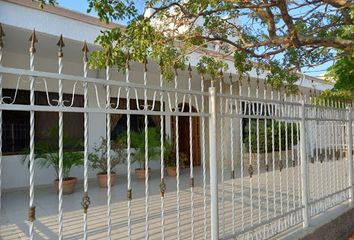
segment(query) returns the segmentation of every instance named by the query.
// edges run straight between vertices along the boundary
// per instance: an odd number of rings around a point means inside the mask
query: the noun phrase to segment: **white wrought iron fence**
[[[253,239],[266,239],[274,235],[300,223],[307,227],[309,223],[310,218],[352,198],[352,142],[353,134],[351,129],[352,125],[351,109],[342,103],[334,101],[322,102],[315,102],[314,98],[303,96],[290,96],[282,95],[278,92],[269,91],[265,87],[261,97],[257,84],[255,97],[251,97],[249,83],[244,94],[241,82],[238,82],[239,96],[232,95],[233,88],[231,84],[229,92],[216,94],[220,99],[220,137],[221,141],[220,168],[219,215],[219,236],[224,239],[239,237]],[[225,141],[231,142],[231,146],[227,146],[232,153],[228,156],[224,156],[225,149],[223,145]],[[234,136],[235,128],[240,128],[237,132],[238,136]],[[228,132],[229,139],[225,139],[223,135]]]
[[[30,111],[29,152],[30,166],[28,220],[28,237],[34,240],[36,226],[35,161],[35,115],[39,112],[54,112],[58,114],[59,191],[58,198],[58,239],[65,238],[64,204],[74,204],[63,200],[63,114],[71,112],[84,113],[83,152],[84,156],[82,200],[83,214],[82,228],[76,237],[86,239],[93,235],[95,226],[89,224],[91,199],[88,178],[88,155],[90,150],[88,141],[92,134],[89,130],[90,113],[106,114],[105,122],[94,123],[105,125],[107,142],[107,198],[106,209],[101,209],[100,214],[106,214],[104,227],[107,239],[133,239],[136,231],[141,231],[145,239],[232,239],[240,237],[246,239],[267,239],[300,223],[307,227],[311,218],[347,200],[353,201],[353,175],[352,156],[353,150],[352,111],[349,106],[335,101],[319,102],[305,96],[289,96],[264,88],[262,93],[256,85],[255,96],[251,95],[250,82],[243,87],[241,81],[233,81],[230,74],[230,88],[226,90],[224,81],[219,81],[220,85],[217,89],[212,81],[208,92],[203,75],[200,79],[200,87],[192,89],[192,69],[189,65],[187,79],[182,79],[176,72],[173,88],[166,86],[161,74],[158,87],[149,83],[148,62],[143,63],[142,83],[131,82],[130,75],[129,58],[126,65],[125,79],[111,79],[111,66],[106,66],[105,79],[88,78],[88,48],[85,42],[83,49],[83,76],[63,75],[64,47],[62,36],[58,43],[58,73],[36,71],[36,37],[33,31],[29,54],[29,70],[0,66],[0,91],[6,82],[11,80],[15,90],[12,96],[4,96],[1,90],[0,117],[1,124],[3,111]],[[114,114],[125,115],[127,159],[126,174],[126,206],[119,209],[112,205],[111,170],[111,148],[112,118]],[[144,151],[144,197],[134,201],[135,190],[132,184],[132,171],[134,152],[131,141],[132,126],[131,121],[134,115],[143,115]],[[149,119],[152,115],[157,117],[159,126],[159,185],[151,186],[149,174],[150,159],[149,154]],[[165,162],[165,150],[167,130],[166,121],[171,121],[175,148],[176,177],[174,190],[166,189]],[[181,175],[181,136],[188,146],[187,177]],[[29,91],[29,104],[17,104],[16,99],[19,86]],[[36,104],[35,94],[38,90],[45,92],[47,104]],[[126,213],[120,215],[124,226],[119,227],[111,221],[117,211]],[[187,135],[180,136],[181,118],[188,118]],[[73,107],[74,99],[79,94],[83,94],[83,107]],[[159,206],[156,208],[156,197],[150,192],[157,188],[160,193]],[[179,82],[187,81],[188,90],[179,89]],[[195,162],[194,152],[200,153],[200,168]],[[71,102],[64,102],[63,93],[71,94]],[[57,98],[50,97],[49,89],[56,89]],[[193,143],[196,133],[200,149],[195,148]],[[188,178],[189,187],[183,188],[180,183]],[[3,56],[4,47],[0,46],[0,64]],[[193,118],[198,118],[197,129],[193,125]],[[119,105],[123,98],[127,103],[123,106]],[[166,229],[167,222],[175,227]],[[2,174],[0,155],[0,180]],[[3,144],[0,139],[0,151]]]

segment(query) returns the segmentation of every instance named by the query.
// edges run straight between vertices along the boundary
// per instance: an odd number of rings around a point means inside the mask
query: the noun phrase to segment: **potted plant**
[[[183,152],[179,152],[179,161],[180,165],[182,168],[186,168],[186,164],[189,160],[189,158],[187,154]]]
[[[173,143],[169,137],[168,139],[166,139],[164,146],[164,163],[167,174],[169,176],[175,177],[177,175],[176,170],[176,156],[175,147]]]
[[[90,163],[90,167],[99,171],[97,174],[97,179],[99,187],[104,188],[108,187],[107,182],[107,139],[102,137],[100,143],[95,145],[93,149],[95,152],[90,153],[88,157]],[[126,152],[124,148],[124,142],[117,140],[119,141],[111,141],[111,187],[115,184],[117,173],[113,170],[117,165],[125,162]]]
[[[136,176],[139,180],[145,178],[145,170],[146,172],[145,165],[145,131],[138,132],[132,131],[131,134],[131,147],[135,149],[135,151],[133,154],[134,160],[133,158],[134,163],[135,161],[139,163],[139,168],[135,169]],[[159,138],[160,140],[160,136],[157,128],[149,127],[151,128],[148,128],[148,162],[151,160],[156,160],[153,158],[155,158],[159,155],[160,151],[159,147],[160,143]],[[148,172],[150,172],[150,168],[149,167]]]
[[[70,176],[70,170],[75,166],[79,166],[83,164],[83,152],[78,150],[82,147],[81,141],[68,135],[64,134],[63,139],[63,169],[62,167],[63,175],[63,194],[70,194],[74,192],[77,180],[77,178]],[[58,127],[54,127],[47,129],[46,133],[50,140],[48,141],[38,141],[35,146],[35,154],[34,158],[36,162],[40,168],[47,167],[45,168],[51,167],[55,170],[56,174],[56,178],[53,182],[57,192],[59,192],[59,151],[57,142],[58,138]],[[27,159],[29,166],[29,161],[26,155],[22,162],[24,163]]]

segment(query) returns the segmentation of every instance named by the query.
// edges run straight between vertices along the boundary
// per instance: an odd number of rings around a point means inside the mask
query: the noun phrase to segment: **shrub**
[[[82,146],[81,140],[70,136],[64,133],[63,136],[63,179],[65,180],[70,177],[70,170],[74,167],[83,165],[83,158],[84,156],[82,151],[78,151]],[[57,180],[59,177],[59,149],[57,144],[52,144],[47,141],[38,141],[35,145],[34,155],[34,159],[40,168],[45,168],[51,167],[55,170]],[[45,130],[49,139],[57,143],[59,138],[58,133],[58,127],[52,127]],[[29,159],[27,154],[22,160],[23,164],[27,161],[28,167],[30,163]]]
[[[90,162],[90,167],[94,169],[98,169],[100,172],[98,173],[107,173],[107,139],[102,137],[100,141],[101,142],[97,144],[93,147],[94,152],[90,153],[88,157],[88,158]],[[124,163],[126,159],[126,155],[125,144],[123,141],[117,140],[115,141],[111,141],[111,170],[113,171],[115,167],[119,164]]]
[[[267,130],[267,146],[265,146],[265,120],[261,119],[259,121],[259,134],[257,135],[257,122],[254,118],[251,121],[251,153],[257,153],[257,137],[259,138],[259,153],[265,153],[267,148],[267,153],[272,152],[272,120],[267,120],[266,128]],[[279,126],[280,124],[281,140],[281,150],[286,150],[291,149],[292,145],[291,133],[291,129],[293,126],[293,144],[296,145],[297,143],[297,129],[295,123],[289,123],[281,122],[274,120],[274,150],[279,151],[280,144],[279,143]],[[247,120],[244,130],[244,135],[245,151],[249,153],[249,121]],[[288,149],[286,149],[286,124],[288,129]]]
[[[138,162],[140,167],[140,168],[144,168],[145,158],[145,132],[144,130],[139,132],[135,131],[131,131],[131,147],[136,150],[132,153],[133,157],[133,162]],[[153,127],[149,127],[148,130],[148,161],[152,160],[156,160],[154,158],[158,156],[160,152],[160,135],[158,129]],[[123,132],[125,133],[120,134],[117,140],[122,141],[126,141],[127,137],[127,132]]]

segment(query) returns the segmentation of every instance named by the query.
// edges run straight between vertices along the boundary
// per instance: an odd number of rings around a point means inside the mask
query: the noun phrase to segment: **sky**
[[[88,4],[87,0],[57,0],[59,6],[73,10],[83,13],[91,15],[97,17],[97,15],[95,12],[87,13],[88,5]],[[143,0],[138,0],[135,2],[140,2],[142,3],[137,6],[139,6],[138,10],[142,12],[143,12]],[[123,21],[119,21],[117,23],[125,25],[127,23]]]
[[[57,0],[59,6],[63,7],[80,12],[86,13],[87,7],[88,9],[88,4],[87,0]]]
[[[88,4],[87,0],[57,0],[59,6],[73,10],[79,12],[87,14]],[[312,76],[318,77],[323,75],[328,67],[332,65],[332,64],[333,63],[329,62],[328,63],[309,69],[302,69],[305,74]],[[141,3],[137,6],[140,6],[138,10],[142,12],[144,7],[143,4],[143,0],[138,0],[136,1]],[[124,21],[118,21],[117,23],[124,25],[128,23]],[[97,17],[97,15],[94,11],[88,14]]]

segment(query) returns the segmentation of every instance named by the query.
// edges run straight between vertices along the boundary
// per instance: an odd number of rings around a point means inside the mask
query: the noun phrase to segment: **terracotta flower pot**
[[[176,167],[166,167],[167,175],[173,177],[177,176],[176,169]]]
[[[77,178],[75,177],[69,177],[65,179],[63,179],[63,193],[64,195],[71,194],[74,192],[77,180]],[[54,180],[54,184],[55,188],[57,191],[58,194],[59,192],[59,179],[55,179],[57,180]]]
[[[99,187],[102,188],[107,188],[108,184],[107,186],[107,179],[108,177],[106,173],[98,173],[97,175],[97,179]],[[116,180],[116,176],[117,176],[115,172],[111,172],[111,186],[113,186],[114,185]]]
[[[136,178],[141,179],[145,179],[145,169],[141,168],[137,168],[136,170],[135,168],[135,172]],[[150,175],[150,171],[151,171],[149,167],[148,172],[148,176]]]

